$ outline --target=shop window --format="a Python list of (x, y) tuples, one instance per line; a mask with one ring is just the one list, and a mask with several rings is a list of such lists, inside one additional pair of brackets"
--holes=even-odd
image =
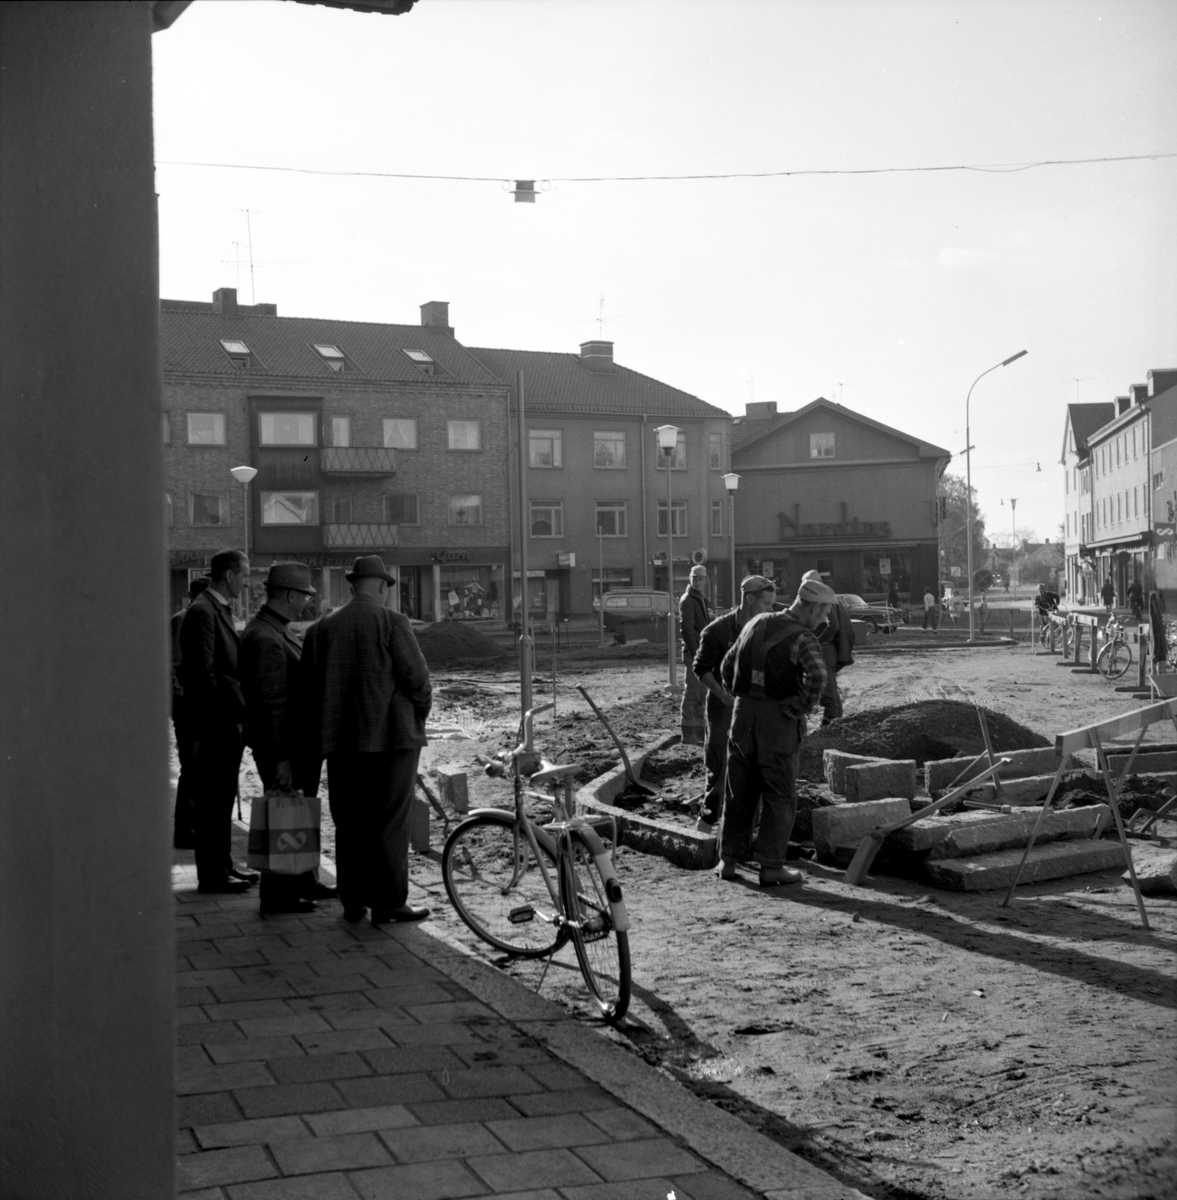
[(623, 501), (596, 501), (596, 533), (603, 537), (623, 538), (627, 536), (627, 503)]
[(529, 467), (534, 468), (562, 468), (562, 432), (558, 430), (529, 430), (528, 440), (529, 444)]
[[(675, 449), (671, 456), (673, 470), (686, 470), (686, 435), (684, 430), (679, 430)], [(666, 455), (660, 450), (655, 442), (656, 458), (656, 469), (661, 470), (666, 469)]]
[(810, 459), (816, 459), (835, 458), (835, 434), (831, 432), (810, 434)]
[(264, 446), (312, 446), (316, 445), (315, 416), (310, 412), (265, 412), (259, 414), (259, 443)]
[(453, 525), (475, 526), (482, 524), (482, 500), (481, 495), (475, 494), (449, 496), (448, 513), (448, 524)]
[(709, 436), (709, 470), (722, 470), (724, 461), (723, 450), (723, 434), (718, 432), (711, 432)]
[(214, 526), (227, 526), (229, 522), (229, 498), (227, 493), (193, 493), (188, 495), (188, 519), (191, 526), (203, 527)]
[(318, 493), (313, 491), (262, 491), (261, 496), (262, 524), (269, 526), (294, 525), (319, 525)]
[(335, 447), (349, 447), (351, 443), (351, 418), (346, 416), (335, 416), (330, 418), (331, 436), (331, 444)]
[(418, 446), (418, 435), (417, 420), (413, 418), (387, 418), (383, 421), (384, 447), (407, 450), (416, 450)]
[(721, 537), (723, 534), (723, 512), (724, 502), (719, 500), (712, 500), (710, 506), (710, 532), (712, 537)]
[(492, 566), (444, 565), (440, 568), (442, 615), (448, 619), (486, 619), (497, 618), (499, 614), (499, 594), (500, 588), (497, 569)]
[(563, 537), (563, 502), (530, 501), (530, 534), (532, 538)]
[[(687, 537), (687, 505), (685, 501), (672, 501), (672, 527), (671, 532), (674, 537)], [(667, 506), (665, 501), (659, 501), (657, 515), (657, 536), (667, 537)]]
[(221, 412), (190, 412), (187, 416), (187, 440), (189, 445), (225, 445), (225, 414)]
[(451, 420), (447, 422), (448, 436), (448, 449), (458, 451), (477, 451), (481, 449), (481, 423), (477, 420)]
[(383, 496), (384, 519), (386, 523), (400, 525), (419, 525), (419, 506), (417, 494), (387, 493)]
[(624, 431), (594, 431), (594, 467), (600, 469), (624, 469), (626, 465), (626, 436)]

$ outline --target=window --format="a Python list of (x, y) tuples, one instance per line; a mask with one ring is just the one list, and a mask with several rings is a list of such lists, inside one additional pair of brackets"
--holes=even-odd
[(351, 443), (350, 433), (351, 421), (350, 417), (342, 416), (330, 417), (331, 443), (334, 447), (349, 447)]
[(189, 493), (188, 517), (190, 526), (225, 526), (229, 524), (229, 508), (228, 495), (224, 493)]
[(596, 532), (603, 537), (627, 537), (627, 505), (625, 501), (596, 501)]
[(253, 355), (246, 343), (240, 340), (220, 339), (220, 344), (234, 367), (240, 370), (249, 369), (253, 364)]
[(449, 497), (448, 523), (452, 525), (482, 525), (482, 500), (481, 495), (473, 494), (471, 495), (453, 495)]
[(385, 523), (400, 525), (419, 525), (419, 513), (418, 496), (414, 494), (386, 493), (383, 498), (384, 516)]
[(476, 451), (481, 449), (481, 441), (480, 420), (451, 420), (447, 422), (448, 434), (448, 446), (449, 450), (468, 451)]
[[(686, 501), (672, 501), (672, 533), (674, 537), (682, 537), (687, 535), (687, 508)], [(658, 505), (657, 520), (657, 536), (663, 537), (667, 536), (666, 519), (666, 501), (660, 501)]]
[(1138, 457), (1137, 441), (1137, 428), (1133, 426), (1132, 435), (1132, 439), (1133, 457), (1134, 459)]
[(403, 352), (424, 374), (433, 375), (437, 373), (437, 365), (434, 359), (424, 351), (408, 349)]
[(543, 501), (530, 501), (530, 533), (532, 538), (563, 537), (563, 510), (562, 501), (549, 502)]
[(1133, 515), (1137, 517), (1139, 516), (1139, 490), (1138, 486), (1134, 486), (1133, 491)]
[(835, 458), (835, 435), (832, 431), (827, 433), (810, 433), (810, 459)]
[[(678, 439), (672, 457), (672, 470), (686, 470), (686, 438), (685, 431), (679, 430)], [(655, 442), (657, 459), (656, 468), (660, 470), (665, 468), (667, 456), (660, 450)]]
[(601, 469), (624, 469), (626, 465), (626, 439), (624, 431), (594, 431), (594, 467)]
[(709, 470), (723, 470), (723, 434), (718, 432), (711, 432), (708, 437), (709, 445)]
[(1071, 531), (1070, 522), (1070, 514), (1067, 512), (1065, 522), (1065, 532), (1068, 539)]
[(216, 413), (192, 412), (187, 415), (188, 445), (225, 445), (225, 413)]
[(315, 416), (310, 412), (281, 413), (277, 412), (264, 412), (259, 415), (259, 443), (264, 446), (312, 446), (316, 445)]
[(710, 523), (710, 530), (711, 536), (720, 537), (723, 535), (723, 501), (719, 500), (712, 500), (710, 507), (711, 522)]
[(165, 410), (161, 413), (162, 421), (162, 437), (164, 445), (170, 445), (172, 440), (171, 427), (170, 412)]
[(262, 525), (319, 525), (318, 493), (311, 491), (263, 491), (261, 495)]
[[(604, 589), (606, 593), (615, 588), (632, 588), (632, 570), (626, 569), (610, 568), (606, 567), (604, 571)], [(598, 609), (600, 604), (601, 586), (601, 578), (599, 570), (594, 569), (592, 573), (593, 601), (593, 609)]]
[(313, 348), (327, 366), (334, 372), (340, 372), (351, 369), (350, 363), (345, 355), (337, 346), (329, 344), (313, 344)]
[(173, 497), (171, 491), (165, 492), (165, 523), (168, 528), (172, 528), (174, 524)]
[(329, 523), (339, 525), (352, 523), (352, 497), (350, 493), (335, 493), (329, 499), (328, 507), (329, 513)]
[(408, 418), (383, 419), (384, 447), (389, 448), (416, 450), (418, 446), (417, 420)]
[(529, 430), (529, 466), (533, 468), (562, 468), (562, 432), (558, 430)]

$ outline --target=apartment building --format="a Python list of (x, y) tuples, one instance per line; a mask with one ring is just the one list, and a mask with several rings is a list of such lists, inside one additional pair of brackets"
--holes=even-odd
[(1114, 403), (1068, 404), (1065, 422), (1061, 463), (1064, 467), (1064, 575), (1067, 598), (1077, 603), (1085, 603), (1098, 597), (1102, 581), (1096, 579), (1096, 563), (1088, 548), (1093, 536), (1095, 511), (1092, 484), (1092, 466), (1089, 442), (1090, 436), (1110, 421), (1116, 413)]

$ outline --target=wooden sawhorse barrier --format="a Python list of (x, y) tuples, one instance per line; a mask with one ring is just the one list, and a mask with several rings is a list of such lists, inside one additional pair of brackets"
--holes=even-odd
[[(1170, 721), (1177, 732), (1177, 698), (1153, 703), (1111, 719), (1064, 733), (1056, 737), (1055, 749), (1060, 761), (1054, 778), (1008, 892), (1002, 904), (1009, 905), (1044, 816), (1049, 808), (1072, 756), (1082, 749), (1095, 749), (1099, 768), (1107, 789), (1109, 805), (1124, 852), (1143, 928), (1150, 929), (1119, 806), (1119, 794), (1131, 769), (1147, 728), (1156, 721)], [(1109, 768), (1104, 739), (1109, 743), (1136, 734), (1129, 754), (1119, 772), (1114, 776)], [(1097, 837), (1102, 834), (1105, 822), (1100, 822), (1092, 836)]]

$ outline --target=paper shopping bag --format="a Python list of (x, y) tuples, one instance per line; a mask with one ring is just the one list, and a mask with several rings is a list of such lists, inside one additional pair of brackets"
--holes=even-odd
[(299, 793), (270, 792), (252, 803), (247, 861), (250, 868), (282, 874), (299, 874), (318, 868), (320, 859), (320, 825), (321, 803), (318, 797), (306, 797)]

